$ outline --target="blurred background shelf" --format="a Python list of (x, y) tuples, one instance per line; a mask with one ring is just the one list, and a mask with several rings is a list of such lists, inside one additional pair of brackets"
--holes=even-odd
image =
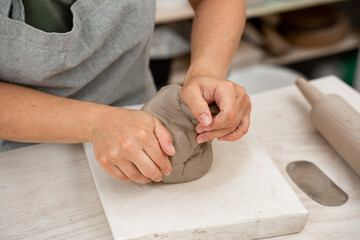
[(247, 18), (260, 17), (267, 15), (274, 14), (301, 9), (311, 7), (338, 2), (340, 2), (340, 0), (269, 0), (265, 3), (257, 6), (249, 6), (247, 9), (246, 14)]
[[(356, 49), (360, 46), (360, 32), (352, 32), (340, 42), (330, 46), (313, 48), (302, 48), (292, 47), (288, 53), (282, 56), (273, 56), (263, 52), (261, 52), (250, 46), (246, 43), (241, 43), (238, 50), (235, 54), (231, 69), (239, 69), (252, 66), (257, 64), (274, 65), (287, 65), (329, 56), (336, 54)], [(186, 55), (182, 57), (174, 59), (171, 66), (171, 71), (168, 82), (181, 84), (182, 83), (189, 65), (190, 55)]]
[[(266, 67), (271, 66), (277, 66), (291, 70), (297, 71), (310, 79), (319, 77), (325, 75), (335, 75), (342, 79), (350, 85), (355, 87), (360, 90), (360, 59), (359, 53), (360, 41), (360, 20), (359, 16), (360, 0), (246, 0), (247, 9), (245, 14), (248, 20), (246, 26), (252, 25), (258, 33), (249, 38), (250, 35), (244, 34), (253, 32), (245, 28), (242, 40), (232, 62), (230, 73), (245, 70), (261, 65)], [(349, 32), (338, 42), (331, 44), (324, 44), (320, 47), (299, 47), (300, 45), (292, 44), (288, 42), (289, 46), (285, 54), (278, 54), (271, 51), (273, 49), (264, 39), (262, 24), (281, 18), (290, 12), (298, 10), (303, 10), (306, 19), (312, 8), (318, 6), (325, 9), (321, 13), (331, 15), (326, 8), (330, 7), (347, 18), (351, 26)], [(157, 0), (156, 29), (164, 27), (168, 27), (182, 38), (189, 43), (191, 32), (191, 23), (194, 13), (187, 0)], [(163, 84), (170, 83), (176, 83), (181, 84), (183, 81), (190, 63), (190, 46), (188, 46), (189, 50), (181, 54), (170, 56), (159, 61), (157, 57), (152, 57), (152, 63), (160, 64), (154, 69), (162, 73), (162, 81), (157, 81)], [(162, 49), (166, 44), (171, 50), (175, 45), (173, 40), (162, 42), (157, 40), (158, 44)], [(284, 35), (283, 29), (274, 27), (279, 33)], [(320, 14), (323, 18), (325, 14)]]
[[(254, 5), (247, 6), (246, 14), (247, 18), (261, 17), (266, 15), (280, 13), (309, 7), (338, 2), (342, 0), (268, 0), (268, 1)], [(181, 4), (177, 7), (171, 7), (165, 8), (158, 7), (156, 15), (156, 23), (160, 24), (191, 19), (194, 15), (194, 12), (189, 4)]]
[(155, 20), (156, 24), (162, 24), (177, 21), (187, 20), (192, 18), (194, 16), (194, 12), (190, 5), (184, 5), (186, 6), (181, 6), (178, 8), (171, 8), (167, 9), (158, 7), (156, 12), (156, 16)]
[(352, 32), (347, 36), (340, 42), (333, 45), (329, 46), (314, 48), (299, 48), (293, 47), (288, 53), (283, 56), (276, 57), (270, 56), (265, 57), (265, 58), (259, 62), (264, 64), (281, 65), (285, 65), (316, 58), (327, 56), (334, 54), (343, 52), (358, 48), (360, 45), (360, 34), (356, 32)]

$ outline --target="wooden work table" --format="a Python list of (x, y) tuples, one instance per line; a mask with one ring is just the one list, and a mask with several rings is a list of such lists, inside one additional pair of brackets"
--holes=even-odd
[[(307, 114), (310, 108), (295, 86), (292, 86), (254, 95), (250, 98), (253, 104), (252, 119), (249, 133), (258, 138), (298, 197), (309, 212), (309, 217), (304, 229), (301, 233), (271, 239), (357, 239), (360, 235), (360, 179), (316, 131), (312, 125)], [(40, 144), (0, 154), (0, 239), (112, 239), (111, 235), (94, 183), (83, 149), (81, 144)], [(302, 192), (291, 180), (287, 174), (285, 168), (288, 163), (297, 160), (307, 160), (313, 162), (350, 196), (348, 202), (338, 207), (326, 207), (315, 202)], [(312, 82), (324, 93), (337, 93), (347, 100), (360, 113), (360, 94), (334, 77), (326, 77)]]

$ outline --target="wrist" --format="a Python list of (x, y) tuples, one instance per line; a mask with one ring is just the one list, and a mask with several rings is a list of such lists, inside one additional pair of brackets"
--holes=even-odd
[(107, 136), (104, 135), (110, 134), (114, 131), (114, 127), (119, 125), (122, 126), (121, 121), (129, 118), (134, 110), (126, 109), (127, 108), (116, 107), (105, 105), (96, 104), (98, 107), (93, 109), (90, 119), (90, 126), (88, 134), (88, 142), (94, 143), (98, 137), (102, 138)]
[(100, 130), (104, 128), (104, 124), (106, 124), (106, 120), (110, 118), (111, 113), (113, 110), (115, 108), (107, 105), (95, 104), (91, 107), (91, 111), (89, 111), (87, 129), (87, 142), (91, 142), (94, 143), (94, 139), (95, 139), (97, 134), (99, 134)]
[(221, 79), (225, 79), (227, 74), (228, 69), (227, 69), (216, 67), (209, 63), (191, 63), (184, 80), (184, 84), (185, 84), (189, 81), (196, 76), (209, 76)]

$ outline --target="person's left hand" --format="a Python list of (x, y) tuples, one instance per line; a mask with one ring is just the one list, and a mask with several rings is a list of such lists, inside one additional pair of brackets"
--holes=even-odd
[[(194, 115), (198, 119), (199, 123), (196, 127), (196, 132), (198, 133), (197, 140), (200, 143), (217, 138), (221, 141), (222, 140), (233, 141), (237, 140), (247, 133), (250, 122), (251, 105), (249, 96), (246, 94), (246, 90), (240, 86), (228, 80), (207, 75), (196, 75), (187, 78), (180, 93), (181, 98), (189, 107)], [(216, 116), (212, 117), (208, 105), (215, 102), (220, 111)]]

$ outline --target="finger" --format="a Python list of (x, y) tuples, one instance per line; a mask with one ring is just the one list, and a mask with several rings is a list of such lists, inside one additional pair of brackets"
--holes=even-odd
[(129, 178), (115, 165), (113, 165), (112, 170), (116, 175), (117, 177), (118, 175), (118, 179), (124, 182), (131, 183), (129, 182), (134, 182)]
[[(125, 158), (127, 159), (131, 159), (131, 161), (126, 161), (125, 164), (130, 163), (131, 163), (131, 165), (135, 166), (138, 171), (146, 178), (150, 179), (157, 182), (161, 181), (162, 177), (162, 174), (159, 169), (155, 164), (143, 150), (141, 150), (134, 153), (131, 157), (130, 155)], [(125, 173), (124, 167), (124, 163), (120, 162), (116, 164), (124, 170)], [(132, 166), (131, 168), (131, 172), (133, 170)], [(128, 176), (131, 178), (129, 175)]]
[[(211, 126), (205, 126), (201, 123), (199, 123), (197, 124), (195, 129), (198, 134), (202, 133), (203, 132), (213, 130)], [(214, 120), (214, 119), (216, 116), (216, 114), (215, 114), (213, 115), (212, 116), (212, 124)]]
[(163, 125), (158, 119), (154, 117), (154, 122), (155, 126), (154, 133), (161, 148), (164, 153), (171, 156), (175, 155), (175, 149), (173, 145), (173, 140), (172, 135), (167, 128), (163, 126)]
[(138, 183), (143, 184), (151, 182), (151, 179), (144, 176), (137, 168), (132, 162), (127, 161), (123, 161), (123, 162), (117, 164), (117, 165), (123, 172), (127, 177), (134, 181)]
[(233, 132), (226, 135), (217, 139), (220, 141), (225, 141), (223, 140), (230, 141), (235, 141), (239, 139), (247, 133), (249, 128), (250, 122), (250, 117), (249, 115), (245, 115), (243, 119), (237, 129)]
[(221, 96), (214, 98), (216, 99), (216, 103), (219, 108), (220, 112), (214, 117), (211, 124), (207, 126), (205, 126), (202, 124), (197, 126), (196, 131), (199, 133), (215, 129), (230, 128), (233, 123), (235, 119), (236, 121), (238, 107), (236, 107), (236, 96), (233, 92), (229, 92), (227, 93), (216, 93), (216, 95), (221, 95)]
[(236, 129), (236, 126), (231, 128), (220, 129), (209, 131), (207, 131), (203, 133), (198, 135), (196, 139), (198, 143), (202, 143), (216, 138), (224, 136), (232, 132)]
[(191, 85), (190, 86), (184, 87), (181, 91), (181, 97), (184, 102), (190, 109), (199, 122), (205, 126), (209, 126), (212, 122), (212, 118), (210, 110), (208, 104), (203, 97), (202, 91), (201, 90), (199, 86)]
[[(233, 131), (239, 125), (242, 118), (246, 110), (244, 109), (241, 109), (233, 114), (236, 116), (230, 116), (230, 118), (228, 119), (224, 119), (225, 113), (222, 115), (218, 115), (214, 117), (213, 122), (210, 127), (205, 127), (197, 125), (196, 127), (196, 131), (198, 134), (202, 134), (208, 132), (213, 132), (212, 137), (219, 137), (224, 135), (230, 132), (226, 132), (227, 131)], [(221, 130), (225, 130), (225, 133), (224, 131)]]
[[(155, 179), (160, 178), (162, 174), (166, 175), (170, 175), (172, 168), (171, 162), (170, 161), (168, 157), (161, 149), (158, 140), (157, 140), (154, 135), (153, 139), (150, 138), (146, 145), (144, 147), (144, 151), (146, 154), (147, 159), (152, 162), (154, 166), (150, 169), (145, 169), (144, 172), (142, 168), (141, 170), (137, 164), (139, 170), (143, 172), (145, 176), (149, 177), (154, 180)], [(157, 169), (156, 173), (154, 169), (155, 168)], [(155, 174), (157, 175), (152, 175)]]
[(113, 162), (106, 159), (107, 158), (102, 158), (99, 162), (100, 167), (104, 170), (110, 175), (116, 179), (120, 180), (124, 182), (132, 182), (132, 180), (125, 175)]
[(196, 131), (197, 133), (201, 133), (218, 129), (230, 128), (232, 124), (233, 125), (234, 125), (237, 117), (237, 113), (235, 111), (228, 109), (224, 110), (222, 110), (213, 118), (212, 123), (212, 124), (208, 126), (201, 125), (199, 123), (196, 127)]
[(245, 114), (249, 109), (250, 105), (250, 98), (246, 94), (242, 96), (235, 96), (235, 100), (230, 98), (232, 96), (223, 99), (224, 105), (225, 105), (224, 110), (214, 117), (213, 122), (210, 126), (206, 127), (199, 124), (196, 127), (196, 132), (200, 134), (204, 132), (213, 130), (215, 129), (230, 128), (233, 126), (238, 126), (241, 120)]
[[(203, 142), (216, 138), (220, 140), (227, 135), (230, 135), (230, 137), (227, 137), (223, 140), (234, 141), (238, 139), (244, 135), (248, 130), (248, 129), (250, 122), (250, 115), (251, 109), (252, 107), (250, 102), (248, 102), (246, 107), (241, 109), (239, 115), (241, 119), (234, 122), (236, 124), (229, 128), (227, 128), (209, 131), (206, 131), (198, 135), (197, 139), (199, 143)], [(240, 127), (245, 129), (240, 129), (243, 131), (237, 130), (235, 129)], [(236, 130), (236, 134), (232, 133)]]
[[(227, 128), (212, 130), (203, 132), (198, 135), (197, 140), (200, 143), (205, 142), (209, 140), (211, 140), (215, 138), (221, 139), (221, 137), (231, 134), (240, 126), (244, 126), (240, 123), (243, 121), (245, 122), (242, 124), (247, 124), (247, 128), (249, 127), (250, 122), (249, 118), (250, 118), (251, 107), (251, 103), (247, 103), (247, 107), (243, 108), (239, 111), (241, 113), (237, 116), (241, 118), (238, 120), (236, 119), (231, 127)], [(225, 140), (229, 140), (234, 137), (238, 137), (237, 139), (233, 139), (235, 140), (239, 139), (242, 135), (240, 136), (232, 134), (230, 138), (229, 138)], [(247, 132), (246, 128), (246, 132), (243, 135)], [(239, 133), (239, 131), (236, 132)]]

